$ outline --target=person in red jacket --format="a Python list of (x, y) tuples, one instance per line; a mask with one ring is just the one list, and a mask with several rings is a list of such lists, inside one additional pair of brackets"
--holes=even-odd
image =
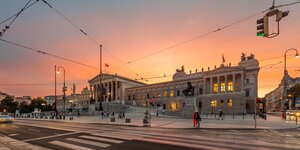
[(192, 113), (193, 127), (195, 127), (199, 124), (197, 124), (196, 116), (196, 112)]

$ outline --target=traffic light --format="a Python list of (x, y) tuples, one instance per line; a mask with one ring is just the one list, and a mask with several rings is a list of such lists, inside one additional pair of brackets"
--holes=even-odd
[(266, 14), (264, 17), (258, 20), (257, 21), (257, 26), (258, 24), (257, 28), (258, 32), (257, 31), (257, 36), (262, 36), (267, 37), (269, 33), (268, 28), (269, 26), (268, 21), (268, 17)]
[(280, 11), (276, 13), (276, 22), (278, 22), (283, 18), (287, 16), (288, 16), (289, 12), (290, 11), (286, 11), (284, 12)]

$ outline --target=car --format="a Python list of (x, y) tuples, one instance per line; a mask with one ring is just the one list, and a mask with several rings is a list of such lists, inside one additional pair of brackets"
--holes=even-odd
[(14, 120), (15, 119), (7, 115), (0, 115), (0, 123), (12, 123)]

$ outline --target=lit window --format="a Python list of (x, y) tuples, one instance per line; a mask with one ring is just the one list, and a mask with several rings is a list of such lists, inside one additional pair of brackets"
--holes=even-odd
[(228, 83), (228, 90), (229, 92), (233, 92), (233, 82), (231, 81), (229, 82)]
[(225, 87), (226, 89), (224, 81), (223, 83), (221, 83), (220, 87), (221, 85), (220, 89), (221, 87), (221, 92), (225, 92)]
[(223, 107), (224, 105), (224, 100), (220, 100), (220, 107)]
[(216, 106), (217, 108), (217, 101), (216, 100), (212, 100), (211, 102), (211, 106), (215, 108)]
[(159, 92), (157, 92), (157, 97), (161, 97), (161, 93)]
[(213, 91), (214, 93), (218, 93), (218, 84), (216, 82), (213, 86)]
[(228, 99), (230, 100), (227, 100), (227, 104), (228, 108), (232, 108), (232, 99)]
[(164, 91), (164, 97), (167, 97), (167, 91)]
[(174, 91), (170, 91), (170, 97), (173, 97), (174, 95)]

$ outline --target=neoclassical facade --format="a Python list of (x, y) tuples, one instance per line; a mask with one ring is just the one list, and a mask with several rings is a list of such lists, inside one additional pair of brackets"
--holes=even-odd
[[(125, 100), (125, 89), (128, 88), (133, 87), (137, 87), (145, 85), (144, 83), (133, 80), (120, 76), (116, 74), (102, 74), (102, 87), (106, 89), (106, 93), (105, 95), (101, 95), (103, 96), (103, 100), (114, 101), (121, 100)], [(92, 98), (98, 102), (100, 101), (100, 86), (99, 75), (95, 76), (95, 77), (88, 81), (90, 85), (91, 95)]]
[[(234, 114), (250, 112), (254, 112), (255, 101), (257, 97), (259, 64), (258, 60), (255, 59), (253, 54), (247, 57), (243, 54), (240, 61), (237, 66), (234, 66), (221, 64), (220, 67), (216, 67), (213, 69), (209, 69), (205, 72), (203, 68), (199, 73), (197, 70), (193, 73), (188, 74), (184, 71), (184, 67), (177, 69), (172, 81), (154, 84), (130, 87), (126, 89), (126, 104), (134, 104), (146, 106), (158, 106), (171, 111), (181, 112), (186, 108), (187, 104), (191, 104), (191, 99), (195, 99), (194, 105), (197, 107), (200, 112), (205, 114), (216, 113), (220, 110), (227, 114)], [(193, 88), (192, 95), (190, 96), (184, 96), (183, 92), (188, 86), (187, 82), (190, 82)]]

